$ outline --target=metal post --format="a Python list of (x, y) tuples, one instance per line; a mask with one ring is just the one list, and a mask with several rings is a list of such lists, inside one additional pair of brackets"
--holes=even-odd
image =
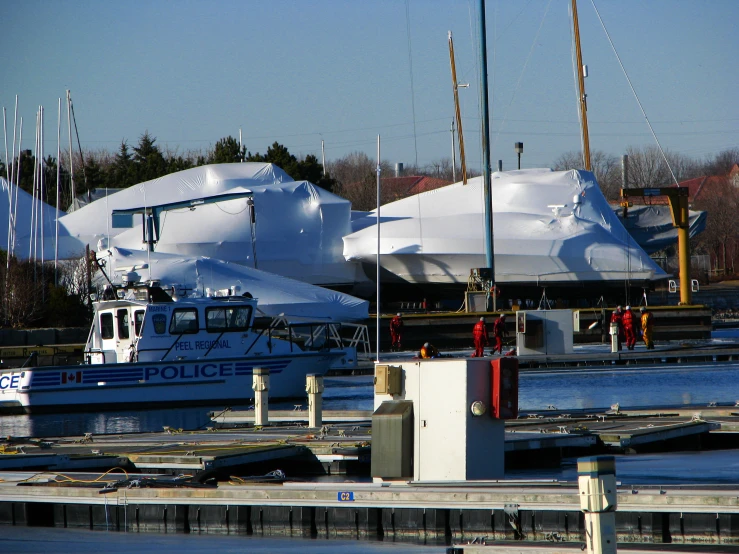
[(606, 337), (608, 330), (607, 332), (606, 325), (606, 313), (605, 306), (601, 306), (601, 341), (602, 343), (606, 343)]
[(268, 401), (269, 379), (270, 368), (254, 368), (253, 373), (253, 383), (252, 387), (255, 395), (255, 425), (259, 426), (268, 425), (269, 421), (268, 412)]
[(628, 188), (628, 155), (622, 155), (622, 188)]
[(615, 353), (619, 351), (618, 323), (614, 322), (610, 323), (611, 347), (611, 353)]
[(324, 140), (321, 140), (321, 144), (322, 162), (322, 166), (323, 176), (325, 177), (326, 176), (326, 172), (325, 153)]
[(587, 553), (592, 554), (615, 554), (617, 550), (617, 543), (615, 525), (615, 512), (617, 508), (617, 493), (615, 471), (615, 458), (611, 456), (595, 456), (578, 459), (578, 481), (581, 509), (585, 515), (585, 530)]
[(377, 136), (377, 165), (376, 169), (377, 203), (376, 209), (377, 215), (377, 241), (376, 264), (376, 361), (380, 362), (380, 335), (381, 313), (381, 303), (380, 294), (381, 290), (380, 279), (381, 233), (381, 166), (380, 143), (380, 135)]
[(314, 428), (322, 427), (322, 395), (324, 388), (323, 376), (316, 374), (308, 374), (306, 377), (306, 391), (308, 395), (309, 422), (307, 427)]
[(516, 142), (514, 145), (514, 149), (517, 154), (518, 160), (518, 168), (520, 171), (521, 167), (521, 156), (523, 152), (523, 143), (521, 142)]
[(690, 262), (689, 235), (689, 214), (687, 190), (683, 189), (685, 192), (677, 196), (677, 201), (673, 203), (678, 205), (670, 207), (674, 212), (678, 212), (674, 216), (678, 223), (677, 227), (678, 239), (680, 290), (680, 305), (692, 305), (692, 292), (690, 278)]
[[(492, 285), (495, 286), (494, 245), (494, 236), (491, 189), (490, 152), (489, 129), (489, 118), (487, 68), (486, 31), (485, 0), (479, 0), (480, 24), (480, 32), (481, 90), (482, 122), (483, 170), (485, 229), (486, 267), (490, 269)], [(493, 296), (493, 310), (497, 310), (495, 293)]]

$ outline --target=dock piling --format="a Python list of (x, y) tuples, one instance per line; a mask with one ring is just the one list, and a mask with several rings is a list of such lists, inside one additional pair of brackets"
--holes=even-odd
[(269, 421), (268, 408), (269, 375), (270, 371), (269, 368), (254, 368), (253, 373), (253, 388), (255, 395), (255, 420), (254, 425), (259, 426), (268, 425)]
[(308, 374), (306, 377), (306, 391), (308, 395), (309, 421), (307, 425), (311, 428), (318, 428), (322, 426), (322, 395), (324, 388), (323, 376), (318, 374)]
[(578, 459), (578, 482), (581, 509), (585, 514), (585, 533), (586, 545), (588, 554), (615, 554), (617, 550), (617, 544), (615, 514), (617, 506), (617, 491), (615, 473), (615, 458), (611, 456), (592, 456)]

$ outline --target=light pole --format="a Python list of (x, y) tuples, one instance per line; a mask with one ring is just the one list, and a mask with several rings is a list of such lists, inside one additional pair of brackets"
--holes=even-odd
[(514, 145), (515, 152), (517, 153), (518, 161), (518, 168), (520, 171), (521, 167), (521, 155), (523, 152), (523, 143), (521, 142), (515, 142)]

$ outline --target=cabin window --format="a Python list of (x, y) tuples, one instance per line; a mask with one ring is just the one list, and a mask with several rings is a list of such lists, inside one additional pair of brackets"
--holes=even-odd
[(170, 326), (169, 330), (170, 334), (178, 334), (197, 333), (199, 329), (197, 309), (175, 309), (170, 322)]
[(251, 316), (251, 306), (222, 306), (224, 307), (206, 308), (206, 329), (210, 332), (243, 331), (248, 329)]
[(129, 317), (127, 309), (118, 309), (117, 312), (118, 339), (128, 339), (130, 335), (129, 334)]
[(102, 339), (114, 339), (114, 332), (113, 313), (102, 313), (100, 317), (100, 330)]
[(135, 335), (140, 337), (141, 335), (144, 320), (145, 310), (138, 310), (134, 312), (134, 327)]

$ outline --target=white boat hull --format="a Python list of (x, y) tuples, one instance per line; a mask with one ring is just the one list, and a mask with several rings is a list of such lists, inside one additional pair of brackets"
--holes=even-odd
[(342, 357), (345, 353), (333, 351), (298, 355), (219, 359), (61, 366), (8, 370), (0, 372), (0, 411), (20, 413), (37, 413), (87, 411), (223, 404), (227, 405), (248, 404), (253, 397), (252, 378), (254, 368), (270, 368), (269, 399), (284, 399), (305, 397), (306, 375), (311, 374), (323, 375), (334, 362)]

